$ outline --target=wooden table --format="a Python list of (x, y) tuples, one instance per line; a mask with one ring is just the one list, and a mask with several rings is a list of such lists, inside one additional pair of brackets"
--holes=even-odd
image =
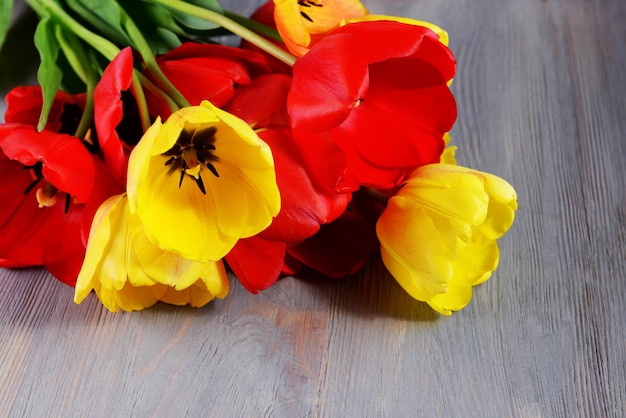
[[(250, 295), (233, 280), (231, 296), (202, 309), (178, 308), (162, 305), (137, 313), (108, 313), (93, 296), (81, 305), (72, 304), (73, 291), (37, 268), (18, 271), (0, 270), (0, 416), (126, 417), (162, 416), (183, 417), (621, 417), (626, 415), (626, 28), (626, 3), (622, 0), (442, 0), (396, 1), (365, 2), (371, 11), (412, 17), (436, 22), (449, 31), (459, 69), (453, 87), (460, 115), (453, 131), (460, 164), (497, 174), (513, 183), (519, 193), (519, 209), (513, 229), (501, 241), (501, 265), (491, 280), (475, 289), (471, 306), (449, 318), (441, 317), (403, 292), (375, 258), (357, 275), (337, 282), (310, 274), (284, 280), (258, 296)], [(246, 3), (241, 12), (250, 13), (255, 5)]]

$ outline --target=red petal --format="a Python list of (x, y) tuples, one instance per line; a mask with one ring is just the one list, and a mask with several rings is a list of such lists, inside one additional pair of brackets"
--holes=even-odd
[[(8, 123), (15, 123), (33, 126), (37, 126), (39, 119), (43, 101), (41, 89), (39, 86), (21, 86), (13, 89), (6, 96), (7, 109), (5, 115), (5, 121)], [(64, 106), (68, 104), (79, 104), (74, 97), (66, 93), (61, 91), (57, 92), (49, 114), (46, 129), (57, 133), (61, 128), (61, 116), (64, 111)]]
[[(227, 46), (211, 44), (201, 44), (192, 42), (188, 42), (157, 58), (157, 60), (160, 64), (166, 61), (185, 60), (193, 58), (211, 59), (212, 58), (222, 59), (242, 64), (247, 68), (247, 72), (251, 75), (256, 76), (270, 71), (265, 58), (260, 54), (255, 52)], [(215, 69), (220, 69), (221, 64), (211, 67)]]
[(290, 275), (292, 276), (300, 272), (305, 268), (304, 264), (294, 258), (287, 253), (286, 252), (282, 272), (285, 275)]
[(92, 192), (84, 207), (81, 219), (81, 238), (84, 245), (86, 246), (88, 239), (91, 226), (95, 214), (102, 203), (108, 198), (114, 195), (124, 193), (126, 185), (122, 185), (113, 179), (108, 167), (107, 167), (99, 159), (93, 158), (97, 181), (95, 184)]
[(286, 246), (286, 244), (274, 241), (270, 241), (257, 237), (252, 237), (245, 239), (239, 240), (235, 246), (225, 258), (228, 264), (242, 284), (248, 291), (255, 294), (262, 290), (267, 288), (276, 282), (281, 273)]
[[(0, 227), (0, 259), (4, 260), (2, 267), (18, 267), (43, 265), (43, 255), (46, 248), (46, 241), (50, 235), (58, 235), (61, 228), (66, 219), (63, 204), (59, 203), (51, 207), (40, 209), (35, 197), (35, 191), (33, 190), (21, 200), (12, 217)], [(60, 194), (59, 199), (63, 202), (65, 195)]]
[(288, 109), (294, 128), (315, 131), (321, 131), (331, 129), (342, 123), (349, 115), (357, 101), (362, 98), (368, 87), (369, 80), (366, 55), (363, 48), (355, 37), (348, 34), (331, 35), (322, 40), (308, 53), (296, 61), (293, 68), (293, 81), (288, 100)]
[(21, 203), (25, 198), (23, 193), (33, 180), (28, 171), (22, 169), (23, 165), (16, 161), (11, 160), (0, 152), (0, 179), (10, 179), (10, 181), (4, 181), (0, 186), (0, 214), (0, 227), (3, 227), (6, 222), (10, 220), (18, 210)]
[(333, 31), (333, 35), (338, 34), (348, 33), (358, 38), (360, 44), (365, 48), (368, 63), (380, 62), (392, 58), (413, 56), (429, 62), (435, 65), (446, 82), (455, 75), (456, 63), (454, 57), (450, 50), (438, 40), (438, 36), (428, 28), (391, 21), (371, 21), (348, 24)]
[(246, 83), (250, 82), (243, 66), (233, 62), (229, 62), (230, 70), (235, 70), (231, 67), (239, 67), (240, 74), (235, 75), (226, 71), (219, 69), (213, 69), (207, 66), (203, 59), (186, 59), (188, 60), (162, 62), (160, 66), (163, 72), (186, 99), (193, 105), (197, 106), (204, 100), (208, 100), (216, 106), (221, 107), (225, 105), (233, 96), (235, 79)]
[(57, 188), (72, 195), (80, 202), (86, 202), (92, 191), (94, 180), (94, 174), (93, 157), (78, 138), (68, 135), (55, 133), (48, 131), (37, 132), (34, 127), (18, 125), (6, 125), (0, 125), (0, 147), (9, 158), (16, 160), (25, 165), (32, 165), (39, 161), (43, 163), (42, 173), (45, 178)]
[(355, 194), (354, 202), (342, 216), (332, 223), (322, 226), (317, 234), (296, 246), (288, 248), (287, 252), (292, 257), (306, 265), (328, 276), (337, 278), (356, 273), (367, 260), (369, 256), (378, 246), (375, 228), (376, 219), (382, 210), (381, 206), (359, 194)]
[(116, 181), (125, 186), (128, 159), (125, 154), (123, 145), (116, 130), (123, 117), (123, 107), (121, 99), (122, 91), (128, 90), (132, 82), (133, 61), (131, 48), (127, 47), (121, 51), (105, 69), (101, 78), (94, 91), (94, 117), (99, 143), (103, 153), (104, 159)]
[(266, 61), (262, 55), (252, 51), (218, 45), (186, 43), (179, 47), (161, 56), (157, 60), (162, 71), (187, 100), (193, 105), (198, 105), (203, 100), (208, 100), (218, 107), (222, 107), (233, 97), (233, 84), (250, 84), (250, 77), (270, 72)]
[(76, 280), (84, 259), (85, 251), (85, 246), (81, 238), (80, 224), (83, 212), (81, 205), (75, 205), (70, 207), (69, 213), (65, 214), (62, 222), (54, 233), (48, 235), (45, 244), (42, 261), (45, 268), (54, 276), (59, 280), (71, 286), (75, 286)]
[(293, 129), (293, 134), (303, 157), (309, 169), (310, 174), (320, 186), (340, 193), (347, 193), (358, 189), (359, 185), (354, 176), (348, 169), (345, 154), (335, 143), (329, 131), (316, 133)]
[[(254, 127), (263, 127), (273, 124), (278, 124), (287, 126), (289, 122), (286, 112), (286, 104), (287, 96), (291, 83), (291, 78), (285, 75), (279, 74), (267, 74), (255, 78), (249, 86), (243, 86), (238, 88), (234, 97), (223, 110), (233, 114), (244, 120), (250, 125)], [(261, 107), (259, 103), (263, 104)]]
[(280, 130), (275, 129), (261, 132), (259, 136), (271, 146), (274, 157), (277, 181), (281, 196), (281, 210), (270, 226), (260, 234), (263, 238), (290, 243), (296, 243), (301, 241), (317, 232), (320, 225), (330, 222), (338, 217), (345, 209), (350, 199), (350, 193), (337, 193), (333, 190), (319, 187), (313, 179), (287, 129)]

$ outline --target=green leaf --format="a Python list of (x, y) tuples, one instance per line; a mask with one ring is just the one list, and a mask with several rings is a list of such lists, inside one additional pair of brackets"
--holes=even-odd
[[(194, 16), (189, 15), (175, 10), (171, 10), (172, 15), (183, 25), (191, 29), (200, 30), (209, 30), (218, 28), (219, 25)], [(215, 0), (186, 0), (186, 3), (191, 4), (222, 14), (225, 13), (219, 3)]]
[(37, 73), (37, 77), (42, 90), (43, 100), (43, 104), (37, 128), (40, 131), (45, 128), (50, 110), (56, 94), (60, 86), (63, 74), (57, 65), (57, 60), (60, 47), (55, 36), (55, 25), (48, 15), (44, 15), (37, 26), (34, 38), (35, 45), (40, 55), (41, 62)]
[(91, 25), (99, 31), (102, 36), (119, 45), (128, 46), (130, 42), (122, 26), (122, 20), (123, 12), (117, 2), (108, 0), (68, 0), (67, 2), (71, 9), (79, 15)]
[(146, 34), (147, 41), (155, 54), (164, 54), (181, 45), (181, 41), (175, 34), (168, 30), (163, 28), (157, 28), (151, 32)]
[(134, 1), (124, 5), (125, 10), (144, 36), (154, 54), (160, 54), (168, 52), (181, 44), (178, 35), (185, 37), (188, 36), (175, 21), (168, 9), (153, 3), (149, 3), (144, 1)]
[(13, 6), (13, 0), (0, 0), (0, 50), (2, 46), (11, 23), (12, 10)]
[(169, 10), (157, 4), (151, 2), (141, 1), (133, 1), (124, 5), (124, 9), (134, 21), (138, 27), (144, 30), (148, 29), (155, 30), (158, 28), (163, 28), (180, 35), (184, 35), (184, 32), (176, 22), (172, 16)]

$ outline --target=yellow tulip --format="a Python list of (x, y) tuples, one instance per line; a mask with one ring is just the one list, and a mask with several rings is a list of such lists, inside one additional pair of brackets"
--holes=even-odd
[(431, 164), (416, 169), (398, 193), (390, 199), (376, 226), (377, 234), (381, 243), (381, 253), (384, 264), (401, 286), (415, 299), (426, 302), (439, 313), (447, 315), (466, 306), (472, 298), (472, 287), (487, 280), (498, 266), (499, 254), (497, 239), (504, 235), (513, 223), (517, 202), (516, 192), (510, 184), (497, 176), (458, 166), (446, 164)]
[(93, 289), (106, 308), (113, 312), (120, 310), (129, 311), (144, 309), (159, 301), (177, 305), (203, 306), (215, 297), (223, 298), (227, 295), (229, 288), (227, 277), (222, 261), (212, 262), (200, 262), (187, 259), (179, 255), (162, 250), (151, 243), (144, 233), (142, 225), (137, 216), (129, 212), (127, 195), (118, 195), (110, 198), (101, 205), (94, 219), (91, 229), (84, 262), (76, 283), (74, 301), (80, 304)]
[(206, 101), (200, 105), (181, 109), (170, 116), (164, 124), (159, 119), (149, 128), (131, 154), (129, 162), (127, 189), (131, 212), (138, 215), (149, 239), (159, 248), (196, 261), (217, 261), (228, 253), (240, 238), (250, 237), (267, 228), (280, 209), (280, 198), (271, 150), (244, 121), (219, 109)]

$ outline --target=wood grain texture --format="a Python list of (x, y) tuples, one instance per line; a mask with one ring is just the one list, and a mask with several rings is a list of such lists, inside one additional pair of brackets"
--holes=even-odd
[[(475, 289), (470, 307), (445, 319), (405, 294), (375, 258), (356, 276), (337, 282), (310, 274), (283, 280), (260, 295), (250, 295), (234, 282), (230, 297), (202, 309), (175, 308), (163, 305), (138, 313), (110, 314), (92, 297), (79, 306), (72, 304), (72, 290), (38, 269), (0, 271), (0, 416), (142, 417), (146, 416), (287, 417), (618, 417), (626, 416), (626, 61), (626, 2), (619, 0), (394, 0), (365, 2), (371, 11), (432, 21), (449, 30), (459, 72), (452, 87), (458, 101), (459, 119), (452, 133), (460, 164), (497, 174), (511, 182), (518, 190), (520, 206), (514, 228), (501, 241), (501, 263), (491, 280)], [(241, 12), (250, 13), (256, 2), (238, 1)]]

